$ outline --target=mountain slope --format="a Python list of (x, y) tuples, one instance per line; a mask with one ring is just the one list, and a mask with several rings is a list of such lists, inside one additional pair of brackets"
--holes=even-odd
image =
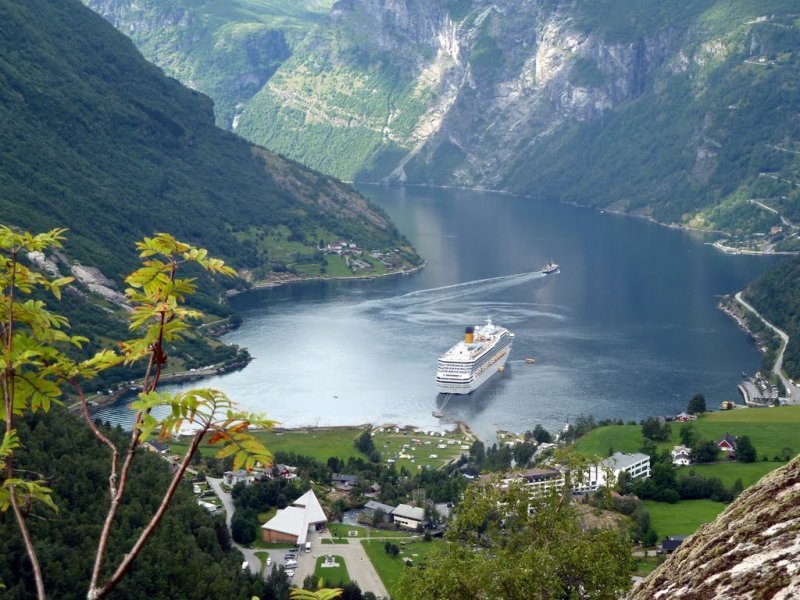
[(800, 258), (783, 261), (773, 267), (744, 290), (744, 296), (764, 317), (789, 336), (789, 340), (784, 357), (783, 368), (790, 378), (796, 380), (800, 379)]
[(214, 98), (218, 125), (229, 128), (236, 117), (238, 106), (258, 91), (277, 68), (291, 53), (291, 49), (330, 9), (333, 0), (231, 0), (224, 2), (179, 0), (167, 3), (156, 0), (142, 0), (135, 2), (120, 2), (116, 0), (84, 0), (85, 4), (103, 16), (136, 41), (146, 56), (154, 58), (167, 74)]
[[(63, 225), (70, 229), (67, 255), (98, 267), (114, 280), (130, 268), (134, 260), (133, 241), (161, 229), (208, 248), (213, 253), (261, 275), (276, 267), (285, 268), (294, 258), (314, 255), (319, 240), (352, 239), (367, 249), (391, 248), (406, 245), (385, 215), (349, 187), (279, 157), (215, 127), (210, 99), (164, 76), (159, 69), (144, 61), (132, 43), (97, 15), (74, 0), (7, 1), (0, 3), (0, 142), (0, 212), (6, 222), (35, 231)], [(280, 245), (290, 237), (291, 254)], [(406, 253), (414, 261), (413, 249)]]
[[(248, 138), (326, 172), (347, 179), (491, 187), (647, 215), (660, 221), (745, 235), (786, 226), (776, 213), (791, 220), (800, 217), (800, 124), (796, 116), (800, 100), (800, 22), (795, 1), (779, 0), (751, 3), (740, 0), (643, 1), (533, 0), (342, 0), (299, 42), (257, 93), (245, 103), (235, 129)], [(163, 55), (143, 47), (148, 57), (163, 65)]]

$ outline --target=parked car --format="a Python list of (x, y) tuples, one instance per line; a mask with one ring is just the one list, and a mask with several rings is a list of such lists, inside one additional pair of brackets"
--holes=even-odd
[(291, 578), (295, 575), (295, 571), (291, 569), (287, 570), (286, 569), (285, 573), (287, 577)]

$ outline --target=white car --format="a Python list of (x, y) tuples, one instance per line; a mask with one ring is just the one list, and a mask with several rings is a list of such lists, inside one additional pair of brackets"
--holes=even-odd
[(295, 560), (290, 560), (292, 559), (285, 561), (285, 567), (288, 568), (293, 568), (297, 567), (297, 561)]
[(266, 562), (266, 566), (268, 567), (272, 565), (272, 559), (271, 557), (267, 557)]
[(295, 575), (295, 571), (292, 569), (288, 569), (290, 570), (286, 570), (285, 573), (287, 577), (291, 578)]

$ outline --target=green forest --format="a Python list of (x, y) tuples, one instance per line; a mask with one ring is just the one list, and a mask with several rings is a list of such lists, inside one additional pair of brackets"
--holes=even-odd
[[(55, 408), (49, 413), (41, 413), (16, 423), (26, 446), (17, 452), (17, 459), (29, 472), (41, 474), (53, 491), (53, 498), (60, 510), (56, 513), (37, 506), (28, 522), (43, 569), (48, 597), (67, 600), (85, 598), (99, 531), (108, 506), (107, 483), (109, 468), (109, 453), (78, 418), (60, 408)], [(289, 585), (281, 575), (264, 583), (241, 572), (242, 554), (231, 547), (230, 537), (222, 517), (212, 517), (198, 505), (187, 481), (180, 486), (172, 505), (154, 536), (145, 547), (130, 573), (110, 597), (121, 599), (181, 598), (203, 600), (210, 598), (249, 598), (257, 594), (262, 600), (285, 598)], [(144, 452), (134, 464), (126, 501), (118, 513), (118, 521), (111, 536), (108, 565), (115, 565), (123, 552), (154, 511), (170, 478), (169, 465), (153, 454)], [(29, 565), (12, 513), (3, 511), (0, 515), (0, 580), (6, 586), (1, 596), (10, 600), (20, 600), (36, 597)], [(104, 432), (121, 448), (130, 436), (120, 430), (104, 428)]]
[(789, 377), (795, 380), (800, 379), (800, 259), (794, 258), (780, 263), (771, 269), (747, 288), (743, 295), (764, 317), (789, 336), (789, 341), (785, 353), (783, 367)]

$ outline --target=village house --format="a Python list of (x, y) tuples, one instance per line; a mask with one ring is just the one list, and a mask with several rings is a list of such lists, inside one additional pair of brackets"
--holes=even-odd
[(223, 475), (223, 483), (232, 487), (242, 482), (246, 486), (250, 486), (254, 479), (252, 474), (245, 470), (240, 469), (234, 472), (232, 471), (226, 471)]
[(685, 422), (690, 421), (697, 420), (697, 416), (692, 414), (689, 414), (685, 412), (680, 412), (675, 418), (676, 421)]
[(405, 504), (399, 504), (392, 512), (393, 521), (402, 527), (413, 530), (422, 530), (425, 514), (424, 509), (410, 506)]
[(673, 465), (678, 466), (686, 466), (691, 464), (691, 449), (683, 445), (676, 445), (673, 449), (671, 453)]
[(331, 485), (338, 491), (349, 492), (357, 485), (359, 480), (357, 476), (353, 475), (338, 474), (334, 474), (331, 479)]
[(296, 472), (298, 467), (282, 464), (277, 464), (274, 468), (274, 474), (283, 479), (290, 480), (297, 478), (298, 476)]
[(720, 450), (729, 454), (730, 455), (735, 453), (736, 449), (737, 441), (737, 437), (730, 434), (727, 431), (724, 436), (720, 439), (716, 441), (716, 445)]
[(366, 520), (374, 522), (378, 519), (385, 522), (392, 522), (392, 514), (395, 509), (395, 507), (372, 500), (367, 502), (363, 509), (362, 514)]

